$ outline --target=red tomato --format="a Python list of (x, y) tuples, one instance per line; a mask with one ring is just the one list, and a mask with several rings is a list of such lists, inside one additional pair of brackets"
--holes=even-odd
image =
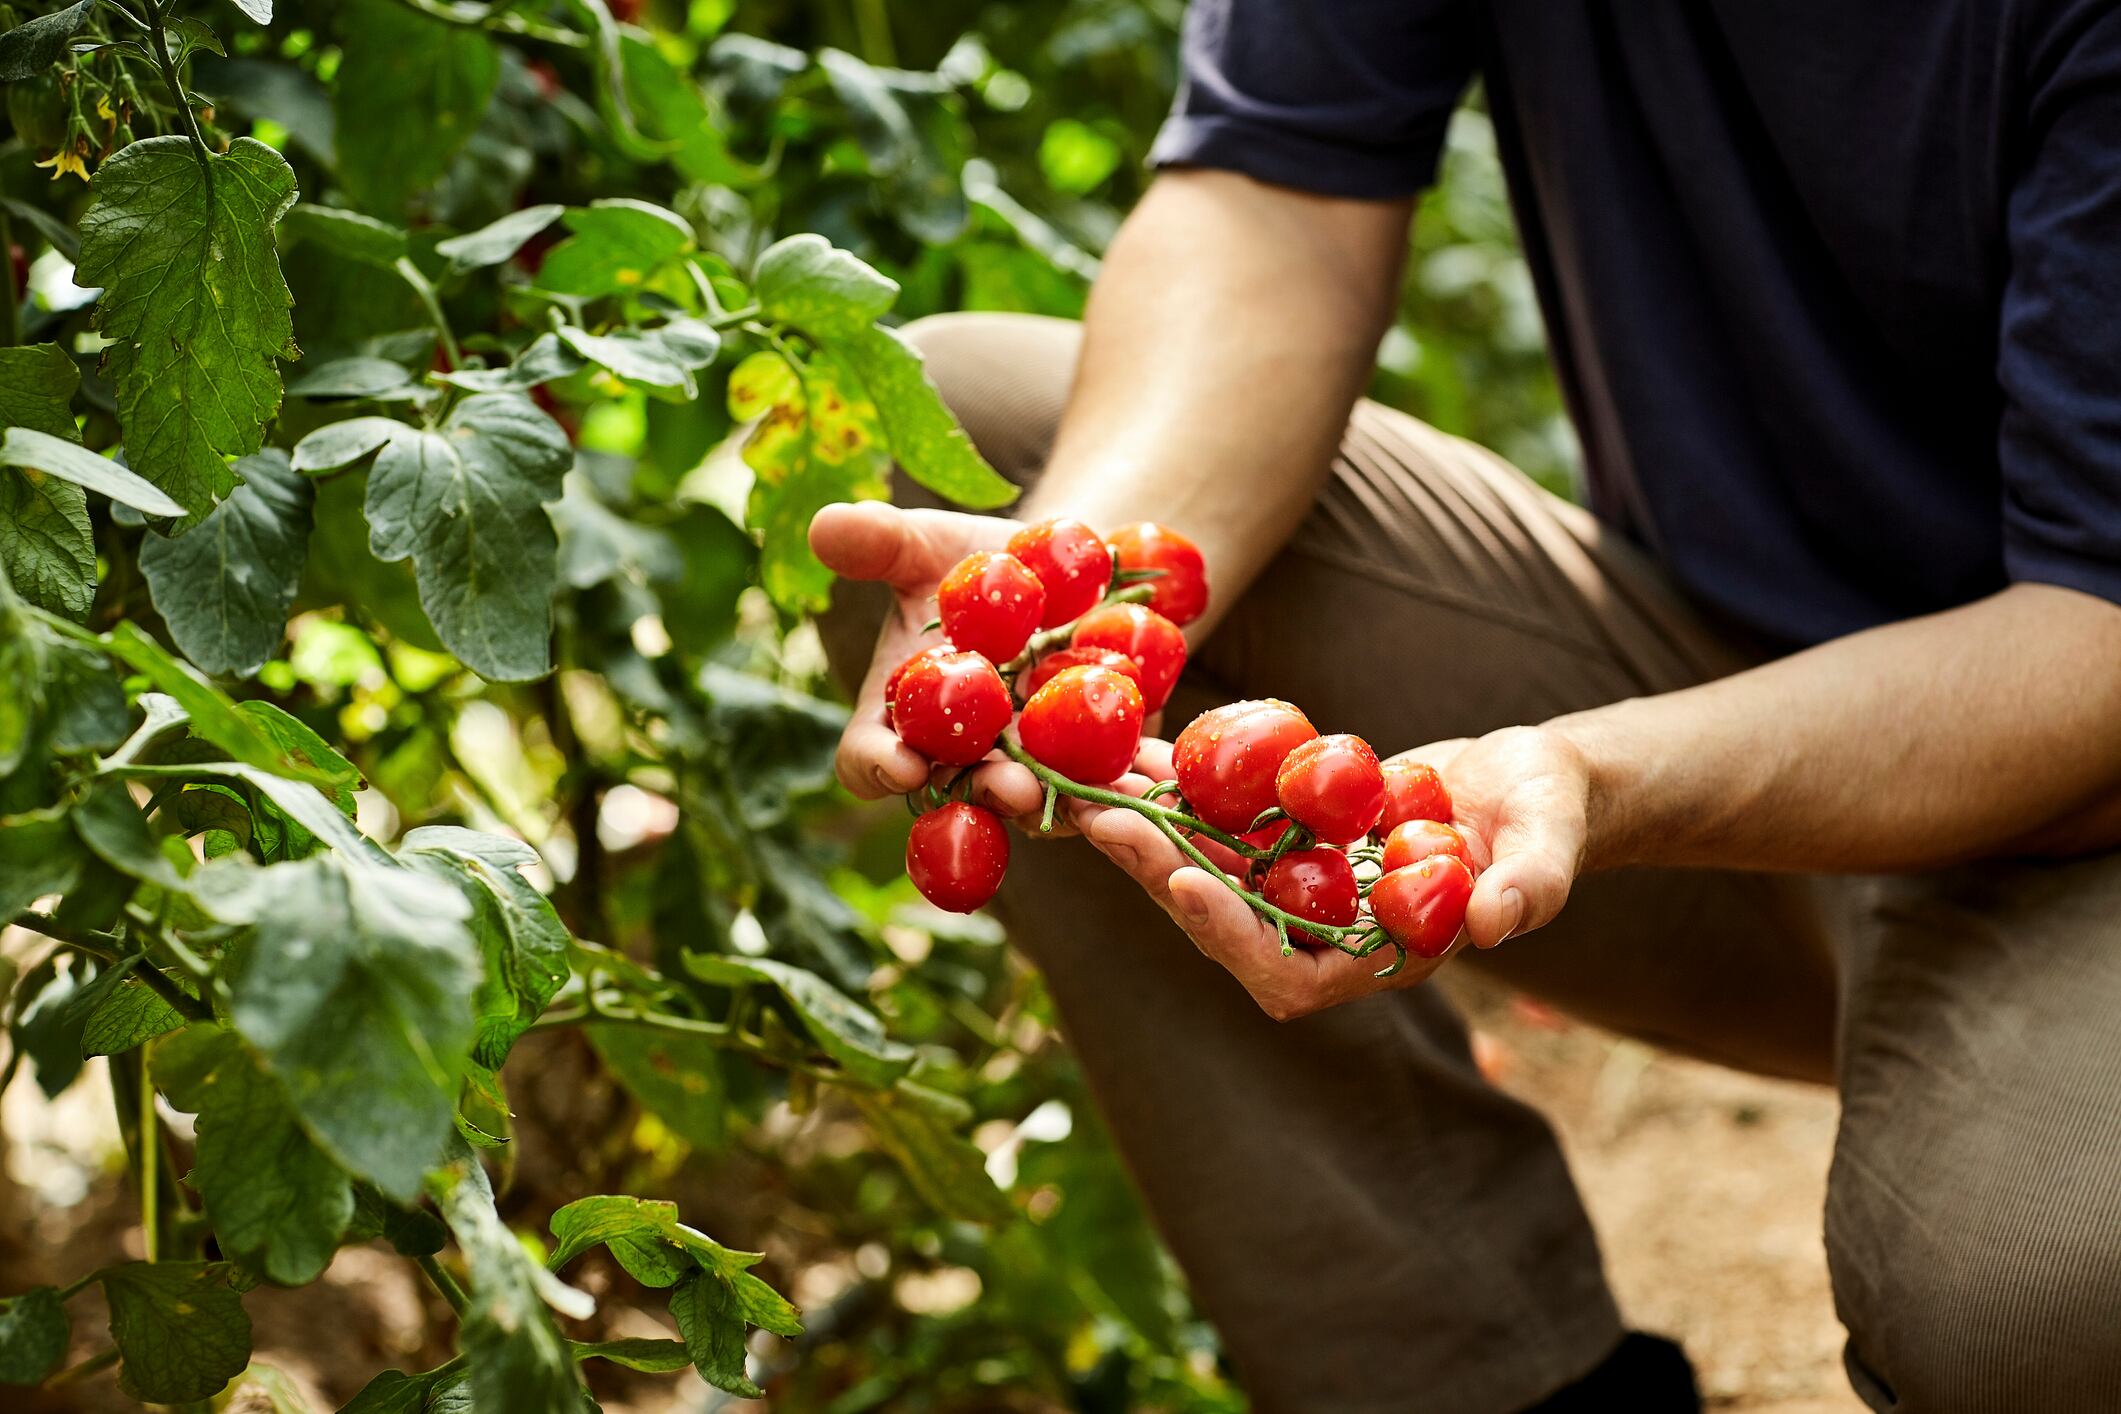
[(1464, 861), (1450, 854), (1437, 854), (1384, 874), (1373, 886), (1369, 902), (1377, 922), (1395, 940), (1420, 957), (1435, 958), (1446, 952), (1461, 930), (1475, 881)]
[(1125, 654), (1107, 649), (1070, 646), (1045, 654), (1018, 676), (1017, 695), (1027, 700), (1063, 669), (1078, 666), (1101, 666), (1123, 673), (1141, 685), (1141, 671), (1139, 665)]
[(1388, 872), (1436, 855), (1451, 854), (1472, 868), (1472, 861), (1468, 844), (1463, 834), (1454, 826), (1431, 820), (1410, 820), (1394, 826), (1385, 838), (1381, 866)]
[(1187, 652), (1184, 636), (1171, 620), (1141, 604), (1123, 603), (1100, 607), (1083, 616), (1070, 636), (1071, 647), (1109, 649), (1130, 657), (1141, 668), (1137, 678), (1149, 712), (1159, 711), (1165, 705), (1185, 665)]
[(888, 677), (884, 692), (887, 723), (894, 720), (894, 704), (899, 686), (909, 668), (925, 659), (933, 659), (947, 656), (957, 651), (945, 643), (928, 647), (901, 663)]
[(912, 826), (906, 849), (906, 871), (917, 890), (936, 907), (956, 913), (972, 913), (992, 899), (1002, 882), (1010, 852), (1007, 830), (996, 814), (971, 804), (953, 801), (921, 815)]
[(1383, 763), (1386, 792), (1386, 802), (1381, 824), (1387, 831), (1406, 821), (1418, 819), (1448, 822), (1453, 817), (1453, 806), (1448, 792), (1436, 771), (1425, 763), (1405, 758), (1396, 758)]
[(1259, 814), (1276, 805), (1275, 778), (1284, 760), (1297, 746), (1318, 736), (1315, 729), (1297, 708), (1275, 699), (1236, 702), (1201, 714), (1181, 732), (1174, 745), (1174, 766), (1181, 793), (1199, 820), (1231, 833), (1247, 830)]
[(1344, 846), (1366, 836), (1382, 816), (1385, 803), (1385, 781), (1375, 751), (1361, 738), (1347, 734), (1333, 734), (1306, 741), (1289, 753), (1276, 775), (1276, 799), (1292, 819), (1309, 828), (1322, 843)]
[[(1292, 850), (1268, 868), (1261, 892), (1267, 902), (1308, 921), (1339, 926), (1353, 925), (1359, 910), (1359, 886), (1350, 860), (1337, 849)], [(1300, 944), (1324, 945), (1299, 930), (1290, 930), (1291, 940)]]
[(1045, 606), (1045, 590), (1031, 570), (1011, 554), (979, 550), (960, 561), (941, 582), (936, 596), (943, 632), (957, 648), (981, 654), (998, 665), (1016, 658), (1038, 626)]
[(1047, 600), (1039, 626), (1049, 629), (1070, 622), (1099, 604), (1112, 580), (1112, 552), (1088, 525), (1074, 519), (1049, 519), (1019, 530), (1007, 543), (1007, 551), (1028, 566), (1044, 588)]
[(1038, 761), (1071, 780), (1088, 785), (1104, 785), (1116, 779), (1130, 769), (1140, 742), (1145, 711), (1141, 692), (1131, 677), (1107, 667), (1081, 666), (1064, 669), (1035, 694), (1020, 714), (1019, 733), (1024, 748)]
[(928, 650), (902, 664), (889, 705), (892, 724), (903, 741), (930, 760), (949, 765), (969, 765), (987, 754), (1012, 716), (1013, 704), (998, 672), (988, 660), (972, 652)]
[(1177, 624), (1184, 625), (1199, 617), (1208, 603), (1209, 592), (1204, 559), (1196, 545), (1184, 536), (1157, 524), (1144, 522), (1124, 526), (1111, 533), (1106, 539), (1119, 569), (1151, 569), (1164, 571), (1160, 577), (1144, 581), (1151, 591), (1150, 606)]

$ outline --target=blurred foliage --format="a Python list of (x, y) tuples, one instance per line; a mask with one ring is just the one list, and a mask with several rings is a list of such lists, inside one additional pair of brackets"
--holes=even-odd
[[(784, 529), (807, 518), (803, 496), (881, 493), (880, 428), (856, 391), (830, 426), (862, 449), (820, 471), (775, 438), (810, 435), (848, 386), (828, 338), (795, 334), (797, 350), (734, 328), (717, 354), (660, 384), (589, 356), (557, 356), (536, 397), (578, 447), (557, 502), (552, 672), (473, 674), (407, 565), (370, 555), (361, 471), (319, 481), (300, 589), (262, 664), (206, 661), (157, 578), (139, 514), (95, 508), (99, 576), (86, 625), (170, 639), (241, 698), (274, 705), (339, 749), (364, 779), (362, 828), (388, 843), (421, 826), (460, 825), (523, 839), (570, 943), (572, 980), (504, 1072), (515, 1117), (466, 1103), (459, 1125), (501, 1165), (500, 1215), (537, 1233), (561, 1204), (598, 1193), (678, 1197), (689, 1221), (767, 1257), (756, 1271), (803, 1309), (804, 1334), (752, 1338), (753, 1376), (789, 1411), (1232, 1410), (1244, 1405), (1102, 1132), (1043, 989), (984, 919), (952, 920), (923, 906), (902, 877), (903, 815), (851, 807), (829, 780), (838, 716), (806, 610), (821, 588)], [(331, 211), (381, 218), (437, 298), (473, 375), (528, 366), (551, 311), (618, 308), (601, 335), (652, 333), (664, 317), (561, 247), (595, 203), (629, 198), (677, 212), (697, 246), (676, 264), (732, 300), (776, 240), (813, 231), (898, 282), (891, 322), (959, 308), (1079, 315), (1099, 254), (1147, 180), (1142, 162), (1175, 83), (1178, 0), (573, 0), (483, 7), (451, 0), (284, 0), (262, 28), (221, 4), (186, 5), (227, 41), (191, 59), (212, 142), (249, 135), (284, 155), (306, 204), (279, 231), (300, 360), (267, 448), (395, 409), (440, 366), (423, 291)], [(1383, 347), (1376, 396), (1499, 449), (1548, 485), (1567, 487), (1574, 461), (1485, 118), (1475, 102), (1453, 127), (1443, 184), (1423, 202), (1397, 326)], [(78, 434), (88, 449), (108, 449), (128, 427), (122, 398), (96, 364), (89, 297), (71, 283), (88, 173), (174, 118), (128, 67), (96, 58), (65, 86), (43, 77), (11, 87), (0, 221), (31, 265), (19, 342), (55, 341), (82, 362)], [(242, 781), (183, 820), (208, 850), (295, 862), (316, 843)], [(45, 968), (19, 988), (10, 1023), (48, 1089), (71, 1077), (49, 1024), (93, 967)], [(884, 1031), (851, 1039), (816, 1018), (780, 967), (800, 968), (866, 1003)], [(487, 260), (452, 239), (545, 203), (571, 211)], [(739, 1048), (627, 1020), (655, 1010), (757, 1040)], [(591, 1364), (592, 1392), (647, 1377)], [(480, 1229), (467, 1219), (458, 1236), (479, 1280)], [(438, 1199), (454, 1215), (469, 1184), (451, 1180)]]

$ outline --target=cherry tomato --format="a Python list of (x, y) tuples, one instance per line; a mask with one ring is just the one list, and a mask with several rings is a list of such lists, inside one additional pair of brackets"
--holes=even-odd
[(981, 654), (997, 665), (1015, 659), (1038, 626), (1045, 604), (1045, 590), (1031, 570), (1011, 554), (979, 550), (959, 562), (941, 582), (936, 596), (943, 632), (958, 649)]
[(1375, 751), (1361, 738), (1347, 734), (1334, 734), (1307, 740), (1290, 752), (1276, 774), (1276, 799), (1292, 819), (1310, 829), (1320, 842), (1344, 846), (1366, 836), (1383, 814), (1386, 784)]
[(1123, 653), (1107, 649), (1070, 646), (1045, 654), (1018, 676), (1017, 695), (1027, 700), (1063, 669), (1078, 666), (1100, 666), (1124, 673), (1141, 686), (1141, 670), (1135, 660)]
[(995, 813), (967, 803), (953, 801), (921, 815), (912, 826), (906, 849), (906, 871), (917, 889), (934, 906), (955, 913), (972, 913), (990, 901), (1002, 882), (1010, 852), (1007, 830)]
[[(1267, 870), (1261, 893), (1267, 902), (1308, 921), (1339, 926), (1353, 925), (1359, 910), (1359, 889), (1354, 870), (1346, 855), (1336, 849), (1293, 850), (1278, 860)], [(1316, 946), (1324, 943), (1298, 930), (1289, 931), (1292, 942)]]
[(1130, 769), (1140, 742), (1145, 712), (1142, 695), (1132, 678), (1114, 669), (1096, 666), (1067, 667), (1043, 686), (1026, 705), (1019, 720), (1019, 735), (1025, 749), (1042, 764), (1080, 784), (1105, 785)]
[(927, 650), (902, 664), (889, 704), (892, 724), (903, 741), (930, 760), (949, 765), (968, 765), (986, 755), (1010, 720), (1014, 705), (995, 667), (978, 653)]
[(1396, 758), (1383, 763), (1386, 792), (1385, 810), (1381, 818), (1381, 827), (1389, 830), (1406, 821), (1420, 819), (1449, 822), (1453, 814), (1453, 806), (1448, 792), (1436, 771), (1425, 763), (1405, 758)]
[(1451, 854), (1437, 854), (1384, 874), (1373, 886), (1369, 902), (1377, 922), (1395, 940), (1420, 957), (1435, 958), (1446, 952), (1461, 930), (1475, 881), (1464, 861)]
[(1174, 766), (1181, 793), (1199, 819), (1231, 834), (1249, 829), (1259, 814), (1276, 805), (1275, 778), (1284, 760), (1298, 745), (1317, 736), (1316, 730), (1298, 709), (1277, 699), (1240, 701), (1202, 713), (1182, 731), (1174, 744)]
[(887, 722), (894, 722), (894, 704), (899, 686), (909, 668), (920, 661), (948, 656), (958, 651), (946, 644), (939, 644), (928, 647), (901, 663), (888, 677), (884, 692)]
[(1382, 867), (1387, 873), (1435, 855), (1447, 854), (1457, 857), (1471, 869), (1472, 861), (1468, 844), (1463, 834), (1455, 826), (1431, 820), (1409, 820), (1394, 826), (1385, 838), (1382, 856)]
[(1204, 558), (1192, 541), (1172, 530), (1153, 523), (1142, 522), (1120, 527), (1106, 538), (1119, 569), (1161, 569), (1161, 576), (1141, 582), (1151, 589), (1150, 606), (1180, 626), (1198, 618), (1207, 605), (1209, 593)]
[(1049, 519), (1024, 528), (1011, 537), (1005, 548), (1031, 570), (1046, 591), (1046, 603), (1039, 627), (1052, 628), (1073, 621), (1100, 603), (1112, 579), (1112, 552), (1088, 525), (1073, 519)]
[(1157, 712), (1165, 705), (1185, 665), (1187, 652), (1184, 636), (1172, 621), (1144, 605), (1124, 603), (1100, 607), (1083, 616), (1071, 635), (1071, 645), (1080, 648), (1104, 648), (1127, 655), (1141, 667), (1137, 678), (1149, 712)]

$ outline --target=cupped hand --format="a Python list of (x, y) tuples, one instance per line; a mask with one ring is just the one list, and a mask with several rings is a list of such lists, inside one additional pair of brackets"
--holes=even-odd
[[(1565, 902), (1584, 852), (1588, 776), (1580, 752), (1565, 737), (1544, 728), (1514, 728), (1477, 739), (1442, 742), (1403, 754), (1436, 767), (1453, 795), (1457, 821), (1470, 837), (1480, 871), (1459, 942), (1486, 948), (1551, 921)], [(1391, 978), (1375, 976), (1393, 955), (1387, 950), (1359, 960), (1330, 947), (1300, 948), (1284, 957), (1275, 930), (1221, 881), (1193, 864), (1151, 821), (1128, 809), (1071, 802), (1076, 823), (1089, 841), (1135, 879), (1205, 954), (1229, 970), (1269, 1016), (1285, 1021), (1381, 991), (1419, 985), (1444, 961), (1413, 957)], [(1173, 775), (1169, 743), (1146, 740), (1136, 770), (1115, 788), (1136, 794)]]
[[(957, 562), (972, 551), (1001, 548), (1022, 523), (1009, 519), (929, 509), (902, 509), (883, 502), (829, 504), (816, 514), (809, 529), (810, 546), (826, 566), (845, 579), (882, 582), (894, 590), (895, 604), (880, 631), (875, 652), (836, 753), (835, 768), (841, 783), (858, 798), (873, 799), (916, 792), (931, 779), (931, 764), (901, 740), (886, 718), (884, 689), (891, 672), (913, 654), (942, 640), (940, 633), (922, 629), (934, 616), (934, 596), (939, 582)], [(976, 768), (972, 798), (1006, 815), (1035, 819), (1043, 804), (1042, 789), (1026, 767), (999, 758)]]

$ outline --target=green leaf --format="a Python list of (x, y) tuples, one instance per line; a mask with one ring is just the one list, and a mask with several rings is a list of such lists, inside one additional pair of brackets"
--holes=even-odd
[(120, 623), (104, 640), (110, 651), (134, 667), (184, 709), (194, 733), (226, 751), (239, 762), (288, 779), (333, 785), (342, 779), (336, 765), (321, 764), (290, 749), (275, 727), (262, 725), (259, 714), (240, 712), (234, 702), (187, 665), (180, 662), (130, 621)]
[(572, 235), (549, 252), (538, 273), (537, 284), (546, 290), (587, 299), (633, 292), (645, 286), (665, 264), (693, 247), (693, 229), (681, 216), (664, 208), (628, 198), (612, 198), (567, 213), (564, 219)]
[(572, 375), (586, 366), (584, 359), (562, 343), (556, 334), (548, 332), (533, 340), (508, 367), (496, 369), (463, 369), (440, 375), (442, 381), (476, 392), (526, 391), (541, 384)]
[(992, 509), (1011, 504), (1019, 494), (1018, 488), (994, 471), (978, 453), (926, 374), (919, 354), (890, 329), (871, 327), (827, 340), (830, 347), (851, 367), (875, 404), (895, 460), (919, 484), (959, 504), (974, 509)]
[(104, 495), (151, 515), (170, 516), (183, 514), (185, 508), (130, 470), (73, 443), (27, 428), (15, 427), (0, 438), (0, 465), (43, 472)]
[(98, 1272), (110, 1310), (110, 1330), (121, 1356), (120, 1388), (133, 1398), (152, 1403), (177, 1403), (211, 1398), (248, 1365), (252, 1326), (236, 1292), (229, 1287), (230, 1265), (224, 1262), (131, 1262)]
[(194, 71), (198, 87), (215, 96), (218, 106), (248, 118), (269, 121), (288, 131), (289, 141), (329, 168), (336, 163), (336, 121), (324, 84), (299, 64), (266, 58), (240, 58), (194, 60)]
[(651, 330), (622, 329), (607, 335), (594, 335), (573, 326), (563, 326), (558, 332), (559, 339), (584, 359), (600, 365), (621, 378), (677, 400), (689, 401), (699, 395), (694, 372), (712, 363), (720, 346), (720, 334), (702, 320), (680, 319)]
[(964, 149), (961, 120), (944, 106), (949, 89), (937, 76), (875, 67), (841, 50), (827, 49), (818, 54), (818, 63), (847, 112), (849, 123), (875, 177), (883, 203), (911, 235), (930, 245), (948, 245), (962, 234), (970, 213), (957, 174), (969, 154)]
[(533, 1023), (568, 977), (567, 932), (548, 900), (519, 872), (523, 866), (540, 862), (535, 851), (516, 840), (454, 827), (424, 827), (408, 833), (400, 849), (399, 859), (444, 878), (462, 891), (471, 907), (470, 927), (483, 956), (484, 975), (474, 999), (478, 1030), (472, 1058), (490, 1069), (498, 1069), (517, 1038)]
[(340, 141), (338, 175), (357, 205), (373, 212), (396, 215), (410, 199), (442, 177), (456, 153), (478, 128), (500, 78), (500, 55), (492, 40), (476, 28), (441, 23), (405, 6), (376, 0), (352, 0), (340, 7), (339, 31), (344, 55), (334, 91)]
[(412, 557), (426, 614), (448, 651), (486, 678), (507, 681), (531, 680), (549, 670), (551, 603), (556, 586), (556, 536), (544, 504), (557, 499), (574, 454), (562, 429), (525, 396), (481, 393), (456, 406), (437, 432), (404, 429), (382, 448), (370, 476), (366, 507), (372, 552), (386, 562)]
[(411, 1376), (394, 1369), (384, 1371), (373, 1378), (346, 1404), (339, 1409), (338, 1414), (424, 1414), (431, 1408), (430, 1395), (453, 1373), (456, 1361), (449, 1366)]
[(519, 1414), (581, 1414), (584, 1399), (568, 1343), (560, 1336), (546, 1302), (558, 1298), (573, 1316), (586, 1316), (593, 1308), (585, 1295), (560, 1283), (534, 1261), (496, 1213), (490, 1190), (473, 1159), (461, 1158), (436, 1175), (430, 1187), (465, 1256), (473, 1287), (463, 1321), (462, 1344), (470, 1369), (473, 1407)]
[(753, 286), (764, 314), (820, 336), (855, 333), (889, 311), (899, 295), (899, 286), (852, 254), (831, 245), (823, 236), (807, 233), (786, 237), (765, 250), (758, 261)]
[(229, 962), (230, 1020), (284, 1087), (308, 1133), (344, 1166), (400, 1201), (414, 1197), (448, 1138), (474, 1032), (471, 998), (478, 981), (478, 950), (464, 924), (469, 910), (458, 890), (423, 874), (364, 864), (337, 853), (260, 870), (252, 891), (257, 920)]
[(763, 1282), (743, 1271), (732, 1276), (705, 1269), (680, 1282), (672, 1291), (669, 1304), (688, 1353), (701, 1377), (716, 1387), (742, 1397), (759, 1398), (763, 1393), (745, 1374), (745, 1331), (752, 1324), (791, 1337), (802, 1330), (793, 1308)]
[(287, 453), (273, 447), (236, 463), (245, 482), (210, 512), (175, 538), (150, 535), (143, 543), (138, 559), (155, 605), (183, 653), (207, 673), (249, 676), (271, 656), (282, 642), (306, 555), (313, 500), (310, 484), (291, 468)]
[(409, 1207), (391, 1201), (364, 1180), (354, 1183), (355, 1211), (343, 1239), (349, 1243), (367, 1242), (379, 1238), (386, 1240), (402, 1256), (432, 1255), (442, 1250), (448, 1239), (447, 1230), (437, 1217), (423, 1208)]
[(717, 507), (697, 503), (688, 506), (676, 522), (662, 529), (676, 544), (684, 571), (676, 582), (657, 584), (665, 627), (678, 649), (695, 655), (704, 653), (728, 637), (734, 629), (739, 598), (751, 579), (757, 551), (749, 537)]
[[(96, 560), (84, 493), (76, 484), (36, 471), (11, 466), (0, 469), (0, 564), (18, 592), (31, 603), (78, 621), (86, 617), (96, 584)], [(56, 343), (0, 348), (0, 427), (23, 427), (70, 443), (78, 437), (70, 404), (80, 376), (72, 359)]]
[(917, 1192), (943, 1215), (971, 1221), (1000, 1222), (1013, 1217), (1013, 1208), (985, 1171), (983, 1153), (956, 1131), (966, 1115), (960, 1102), (902, 1079), (894, 1088), (884, 1091), (845, 1089), (846, 1098), (867, 1118), (880, 1146), (901, 1166)]
[(127, 977), (102, 998), (88, 1016), (81, 1040), (84, 1055), (118, 1055), (186, 1025), (186, 1018), (167, 1002), (152, 987), (134, 977)]
[(233, 0), (237, 7), (253, 20), (261, 24), (270, 24), (273, 17), (273, 0)]
[(114, 388), (130, 466), (193, 514), (203, 514), (236, 484), (224, 458), (254, 453), (280, 405), (281, 385), (276, 359), (295, 359), (288, 290), (279, 267), (273, 227), (295, 198), (294, 174), (278, 152), (246, 136), (207, 160), (212, 186), (185, 137), (166, 136), (133, 143), (105, 161), (95, 176), (93, 198), (83, 218), (78, 282), (104, 288), (96, 310), (96, 326), (111, 342), (103, 364)]
[(282, 221), (282, 229), (291, 236), (312, 243), (340, 257), (385, 270), (409, 254), (409, 237), (404, 229), (352, 210), (303, 202), (292, 207)]
[(814, 973), (772, 959), (689, 952), (684, 955), (684, 967), (693, 976), (712, 985), (732, 988), (763, 983), (773, 988), (787, 1003), (817, 1046), (853, 1076), (870, 1084), (888, 1085), (910, 1070), (914, 1057), (913, 1049), (889, 1038), (875, 1015)]
[(636, 1337), (595, 1342), (569, 1342), (571, 1354), (576, 1361), (600, 1359), (643, 1373), (670, 1373), (691, 1365), (691, 1355), (681, 1341)]
[(431, 390), (416, 383), (405, 367), (389, 359), (368, 355), (358, 355), (334, 360), (310, 368), (286, 386), (288, 395), (312, 400), (335, 399), (365, 399), (379, 401), (418, 402), (432, 397)]
[(805, 365), (791, 399), (761, 417), (743, 448), (742, 457), (757, 475), (746, 511), (747, 522), (761, 537), (760, 575), (764, 588), (777, 604), (792, 612), (822, 611), (834, 577), (809, 548), (808, 527), (819, 508), (836, 501), (885, 498), (889, 492), (889, 465), (875, 408), (852, 376), (829, 351), (820, 350)]
[(435, 250), (459, 273), (500, 264), (508, 260), (564, 213), (565, 207), (558, 205), (536, 205), (511, 212), (479, 230), (448, 238), (437, 243)]
[(724, 1098), (719, 1052), (703, 1038), (684, 1036), (633, 1024), (592, 1024), (581, 1028), (598, 1054), (636, 1101), (691, 1147), (713, 1150), (720, 1147), (724, 1136)]
[(49, 1286), (36, 1288), (11, 1298), (0, 1299), (0, 1384), (27, 1385), (40, 1383), (64, 1358), (71, 1335), (70, 1321), (57, 1291)]
[(712, 185), (739, 186), (758, 180), (759, 172), (730, 157), (723, 135), (723, 124), (717, 121), (692, 78), (669, 61), (655, 43), (640, 33), (620, 31), (620, 55), (626, 95), (645, 135), (672, 146), (667, 160), (690, 181)]
[(0, 82), (12, 83), (28, 79), (57, 62), (66, 55), (70, 40), (86, 21), (98, 0), (76, 0), (76, 2), (51, 13), (31, 19), (0, 35)]
[(0, 817), (0, 924), (5, 924), (25, 912), (36, 899), (52, 894), (64, 894), (74, 886), (83, 862), (83, 849), (64, 807), (55, 808)]
[(296, 445), (291, 458), (291, 468), (302, 473), (329, 472), (361, 460), (409, 430), (406, 424), (387, 417), (367, 416), (329, 424), (310, 433)]
[(677, 544), (660, 529), (635, 522), (606, 507), (596, 496), (590, 476), (578, 470), (565, 477), (563, 498), (551, 512), (560, 533), (558, 572), (562, 581), (571, 588), (584, 589), (615, 580), (631, 583), (665, 582), (680, 579), (686, 570)]
[(124, 694), (96, 638), (62, 620), (43, 617), (23, 604), (10, 590), (4, 570), (0, 570), (0, 814), (39, 808), (54, 801), (49, 780), (52, 754), (107, 749), (123, 739), (131, 725)]
[(281, 1087), (264, 1074), (235, 1034), (216, 1025), (197, 1025), (157, 1045), (153, 1060), (154, 1078), (177, 1108), (198, 1116), (194, 1164), (186, 1182), (201, 1194), (221, 1250), (281, 1284), (300, 1285), (313, 1280), (329, 1263), (355, 1208), (349, 1177), (306, 1135)]

